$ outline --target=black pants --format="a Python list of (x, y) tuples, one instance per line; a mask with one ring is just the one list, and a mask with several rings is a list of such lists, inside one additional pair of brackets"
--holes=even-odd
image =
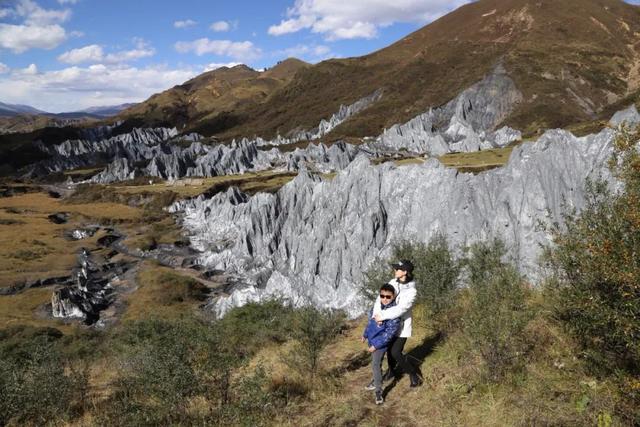
[(408, 361), (406, 356), (403, 353), (403, 349), (405, 345), (407, 338), (396, 337), (387, 350), (387, 358), (390, 370), (396, 375), (403, 373), (408, 374), (416, 374), (416, 368)]

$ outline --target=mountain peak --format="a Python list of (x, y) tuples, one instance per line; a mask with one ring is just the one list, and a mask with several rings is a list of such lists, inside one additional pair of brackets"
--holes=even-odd
[(306, 68), (311, 66), (311, 64), (296, 58), (287, 58), (286, 60), (280, 61), (274, 66), (264, 71), (263, 77), (267, 77), (279, 79), (288, 79), (293, 77), (298, 70)]

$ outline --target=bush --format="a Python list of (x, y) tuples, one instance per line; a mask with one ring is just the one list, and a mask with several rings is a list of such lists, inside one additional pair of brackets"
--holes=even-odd
[(420, 265), (416, 272), (420, 276), (419, 280), (416, 275), (418, 287), (418, 301), (424, 303), (425, 319), (436, 326), (445, 327), (446, 315), (451, 309), (455, 301), (455, 293), (458, 287), (458, 280), (460, 275), (461, 267), (449, 247), (448, 241), (444, 235), (438, 234), (432, 238), (424, 249), (421, 258), (416, 258), (414, 262)]
[(287, 356), (287, 361), (290, 367), (302, 376), (308, 378), (312, 387), (317, 376), (321, 371), (319, 360), (322, 351), (336, 336), (343, 329), (345, 318), (344, 313), (337, 311), (319, 309), (309, 306), (296, 310), (294, 321), (293, 338), (297, 341)]
[(423, 305), (425, 312), (425, 319), (433, 325), (440, 326), (445, 322), (446, 314), (454, 303), (461, 267), (455, 258), (444, 235), (436, 234), (427, 244), (411, 241), (401, 241), (393, 245), (392, 256), (389, 260), (376, 259), (365, 273), (365, 279), (360, 286), (360, 293), (372, 304), (378, 294), (381, 285), (394, 277), (389, 263), (402, 259), (410, 259), (415, 265), (414, 275), (417, 291), (417, 302)]
[(121, 375), (115, 386), (115, 393), (98, 412), (98, 423), (105, 425), (185, 425), (199, 424), (228, 425), (262, 425), (270, 418), (282, 399), (268, 390), (266, 371), (260, 367), (253, 372), (239, 371), (256, 351), (267, 343), (284, 339), (291, 329), (292, 309), (273, 301), (262, 304), (251, 304), (231, 311), (223, 319), (210, 323), (191, 318), (172, 320), (151, 319), (126, 323), (112, 337), (112, 348), (121, 360), (120, 367)]
[(54, 424), (70, 418), (78, 413), (84, 404), (88, 381), (87, 370), (65, 364), (55, 342), (58, 336), (48, 329), (43, 331), (29, 331), (30, 337), (23, 336), (22, 330), (18, 332), (20, 339), (16, 341), (12, 335), (7, 339), (12, 345), (3, 345), (0, 352), (0, 426), (10, 423), (43, 425)]
[(295, 313), (294, 309), (276, 300), (271, 300), (259, 303), (249, 303), (241, 307), (234, 308), (218, 321), (218, 325), (230, 347), (234, 348), (238, 354), (250, 356), (269, 343), (282, 343), (288, 340), (292, 334), (295, 327), (294, 325)]
[(499, 381), (510, 371), (522, 367), (526, 349), (525, 328), (531, 316), (526, 306), (527, 293), (521, 277), (515, 268), (508, 264), (503, 264), (500, 260), (504, 253), (504, 245), (497, 240), (490, 243), (480, 243), (472, 245), (469, 250), (470, 254), (466, 262), (470, 279), (470, 306), (464, 316), (464, 331), (471, 344), (472, 350), (477, 352), (484, 361), (486, 377), (491, 381)]
[[(596, 374), (621, 376), (623, 385), (626, 377), (637, 378), (640, 373), (640, 275), (640, 177), (640, 154), (637, 149), (638, 133), (621, 132), (616, 140), (614, 154), (610, 163), (610, 168), (614, 175), (625, 186), (619, 193), (613, 193), (604, 182), (587, 182), (586, 203), (581, 213), (569, 212), (564, 218), (564, 228), (557, 225), (552, 229), (555, 246), (546, 250), (544, 259), (551, 272), (549, 290), (554, 299), (554, 312), (581, 345), (582, 353)], [(629, 399), (635, 399), (631, 407), (640, 407), (640, 400), (637, 393), (628, 393)], [(640, 411), (636, 410), (635, 415), (630, 416), (640, 423)]]
[(640, 285), (640, 205), (640, 156), (632, 143), (637, 140), (637, 134), (623, 133), (616, 141), (616, 152), (611, 164), (614, 175), (624, 183), (625, 189), (619, 194), (613, 194), (603, 182), (587, 183), (587, 204), (579, 215), (573, 211), (565, 216), (565, 230), (557, 226), (553, 229), (555, 246), (547, 250), (544, 258), (554, 273), (549, 283), (557, 298), (556, 313), (582, 344), (585, 354), (599, 370), (610, 373), (619, 369), (634, 373), (640, 373)]

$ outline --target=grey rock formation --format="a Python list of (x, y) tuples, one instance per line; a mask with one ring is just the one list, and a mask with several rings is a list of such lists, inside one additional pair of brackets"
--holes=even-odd
[(158, 129), (133, 129), (131, 132), (103, 139), (68, 140), (58, 145), (48, 146), (40, 142), (36, 143), (39, 149), (51, 156), (51, 158), (29, 166), (23, 171), (25, 177), (30, 178), (71, 169), (92, 166), (106, 163), (125, 158), (132, 162), (136, 162), (150, 159), (159, 154), (173, 150), (172, 146), (161, 143), (169, 140), (177, 135), (176, 129), (156, 128)]
[(384, 131), (382, 135), (367, 144), (367, 149), (376, 152), (406, 150), (414, 153), (438, 156), (451, 152), (467, 152), (502, 147), (521, 138), (520, 132), (509, 128), (503, 128), (493, 133), (494, 128), (499, 125), (522, 99), (522, 95), (502, 66), (498, 66), (489, 76), (464, 91), (454, 99), (442, 107), (430, 110), (401, 125), (395, 125)]
[(112, 264), (108, 266), (101, 266), (93, 261), (88, 251), (82, 250), (78, 256), (79, 266), (74, 273), (70, 282), (53, 292), (51, 300), (52, 315), (56, 318), (82, 319), (87, 324), (94, 324), (100, 318), (100, 312), (113, 303), (115, 296), (111, 281), (116, 279), (131, 267), (125, 263)]
[(271, 170), (294, 171), (304, 166), (324, 173), (344, 168), (352, 161), (358, 151), (357, 147), (343, 143), (337, 143), (329, 147), (322, 144), (310, 144), (307, 148), (297, 149), (292, 152), (281, 152), (276, 148), (266, 151), (259, 148), (256, 142), (243, 139), (238, 143), (233, 142), (230, 146), (221, 144), (210, 146), (195, 142), (185, 149), (173, 145), (171, 150), (155, 154), (144, 167), (136, 167), (126, 158), (119, 159), (109, 164), (105, 170), (92, 178), (91, 183), (108, 183), (130, 179), (139, 176), (153, 176), (168, 180), (192, 177), (209, 177), (244, 173), (251, 171)]
[(583, 186), (587, 177), (609, 176), (605, 165), (610, 154), (614, 130), (607, 129), (598, 134), (580, 138), (561, 130), (548, 131), (538, 141), (515, 148), (509, 162), (505, 167), (476, 175), (460, 173), (431, 159), (422, 165), (395, 166), (391, 163), (373, 167), (365, 156), (360, 156), (331, 181), (324, 181), (303, 171), (276, 194), (259, 194), (249, 197), (232, 188), (209, 199), (202, 197), (174, 204), (170, 211), (182, 213), (184, 226), (191, 236), (192, 245), (203, 252), (200, 261), (206, 268), (226, 271), (244, 277), (245, 286), (237, 289), (227, 298), (221, 298), (214, 307), (218, 315), (224, 314), (230, 307), (269, 297), (287, 298), (297, 303), (309, 301), (319, 306), (342, 307), (354, 316), (362, 312), (355, 285), (362, 280), (363, 272), (375, 257), (388, 255), (393, 239), (408, 238), (426, 242), (437, 232), (445, 233), (453, 245), (464, 245), (493, 236), (503, 237), (522, 271), (535, 279), (539, 244), (548, 242), (548, 236), (537, 228), (537, 221), (561, 221), (564, 199), (569, 207), (580, 208), (584, 202)]
[[(296, 133), (289, 139), (289, 143), (301, 141), (305, 140), (310, 141), (318, 139), (327, 134), (349, 118), (357, 114), (370, 106), (382, 98), (383, 94), (383, 90), (379, 89), (373, 93), (347, 106), (343, 105), (340, 106), (338, 112), (334, 113), (328, 120), (322, 119), (318, 126), (313, 129)], [(278, 139), (272, 142), (272, 146), (284, 143), (285, 139)]]
[(624, 110), (615, 113), (613, 117), (610, 119), (609, 124), (614, 127), (618, 127), (623, 125), (632, 126), (637, 125), (640, 121), (640, 114), (637, 110), (635, 105), (631, 105), (631, 106)]

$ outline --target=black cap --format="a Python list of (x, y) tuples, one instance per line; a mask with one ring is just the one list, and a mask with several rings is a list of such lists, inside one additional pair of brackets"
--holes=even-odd
[(407, 260), (401, 260), (390, 265), (396, 270), (402, 270), (407, 272), (410, 273), (414, 270), (414, 266), (411, 261)]

